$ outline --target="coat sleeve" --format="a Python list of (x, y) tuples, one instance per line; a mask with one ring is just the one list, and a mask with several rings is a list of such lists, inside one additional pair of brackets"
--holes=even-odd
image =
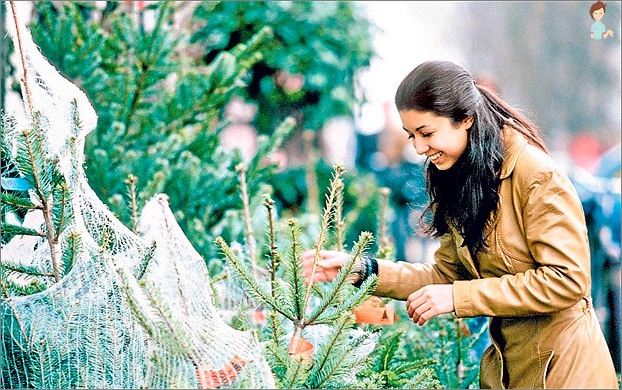
[(397, 262), (386, 260), (378, 259), (378, 281), (373, 295), (393, 298), (400, 300), (406, 300), (411, 293), (424, 286), (430, 284), (450, 284), (459, 279), (466, 279), (468, 275), (463, 265), (459, 262), (454, 241), (450, 234), (446, 234), (440, 238), (440, 246), (434, 254), (435, 263), (412, 263), (401, 261)]
[(520, 204), (514, 204), (515, 212), (522, 214), (523, 230), (514, 233), (523, 235), (534, 263), (534, 268), (519, 273), (466, 281), (458, 281), (454, 283), (454, 301), (457, 316), (464, 317), (481, 315), (492, 316), (525, 316), (555, 312), (571, 306), (590, 293), (590, 254), (584, 214), (577, 192), (567, 176), (558, 169), (540, 169), (535, 162), (533, 171), (513, 180), (518, 180), (521, 188)]

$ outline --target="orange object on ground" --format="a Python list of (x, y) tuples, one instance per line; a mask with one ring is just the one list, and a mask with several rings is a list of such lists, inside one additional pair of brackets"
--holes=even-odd
[(360, 324), (381, 325), (390, 325), (395, 323), (396, 317), (394, 307), (385, 305), (380, 297), (370, 297), (359, 306), (353, 312), (356, 318), (356, 323)]
[(196, 373), (199, 380), (200, 389), (214, 389), (224, 385), (229, 385), (234, 382), (246, 363), (246, 361), (239, 356), (235, 354), (221, 369), (215, 370), (209, 365), (205, 365), (196, 370)]
[(298, 357), (305, 361), (310, 361), (312, 357), (313, 351), (313, 344), (304, 338), (296, 335), (292, 337), (289, 348), (289, 354), (291, 358)]

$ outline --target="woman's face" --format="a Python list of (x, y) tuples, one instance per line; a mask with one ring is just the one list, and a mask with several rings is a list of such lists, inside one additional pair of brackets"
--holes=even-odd
[(425, 155), (439, 170), (446, 170), (452, 167), (464, 152), (466, 150), (468, 139), (468, 130), (471, 126), (473, 122), (473, 117), (468, 117), (460, 123), (454, 126), (449, 118), (443, 116), (439, 116), (431, 112), (426, 112), (414, 110), (404, 110), (399, 112), (403, 124), (403, 128), (407, 133), (417, 153), (421, 155)]

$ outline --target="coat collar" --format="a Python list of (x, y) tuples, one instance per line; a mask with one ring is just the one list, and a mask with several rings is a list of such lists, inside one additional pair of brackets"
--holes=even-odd
[(506, 151), (506, 155), (502, 163), (500, 179), (504, 179), (510, 176), (516, 165), (520, 153), (528, 143), (527, 139), (517, 130), (510, 125), (505, 125), (503, 129), (503, 135)]

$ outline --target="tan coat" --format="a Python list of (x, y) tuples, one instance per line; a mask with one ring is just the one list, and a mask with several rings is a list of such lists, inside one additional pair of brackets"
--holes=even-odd
[(490, 316), (490, 333), (493, 344), (485, 351), (481, 361), (480, 384), (481, 388), (618, 388), (616, 373), (601, 329), (591, 305), (590, 254), (584, 215), (578, 195), (568, 178), (549, 156), (528, 143), (524, 137), (514, 130), (505, 129), (507, 154), (502, 167), (500, 192), (501, 206), (488, 242), (489, 252), (473, 260), (465, 246), (461, 248), (462, 238), (454, 232), (441, 237), (434, 264), (421, 264), (379, 260), (378, 283), (375, 294), (403, 300), (423, 285), (453, 283), (455, 310), (457, 317)]

